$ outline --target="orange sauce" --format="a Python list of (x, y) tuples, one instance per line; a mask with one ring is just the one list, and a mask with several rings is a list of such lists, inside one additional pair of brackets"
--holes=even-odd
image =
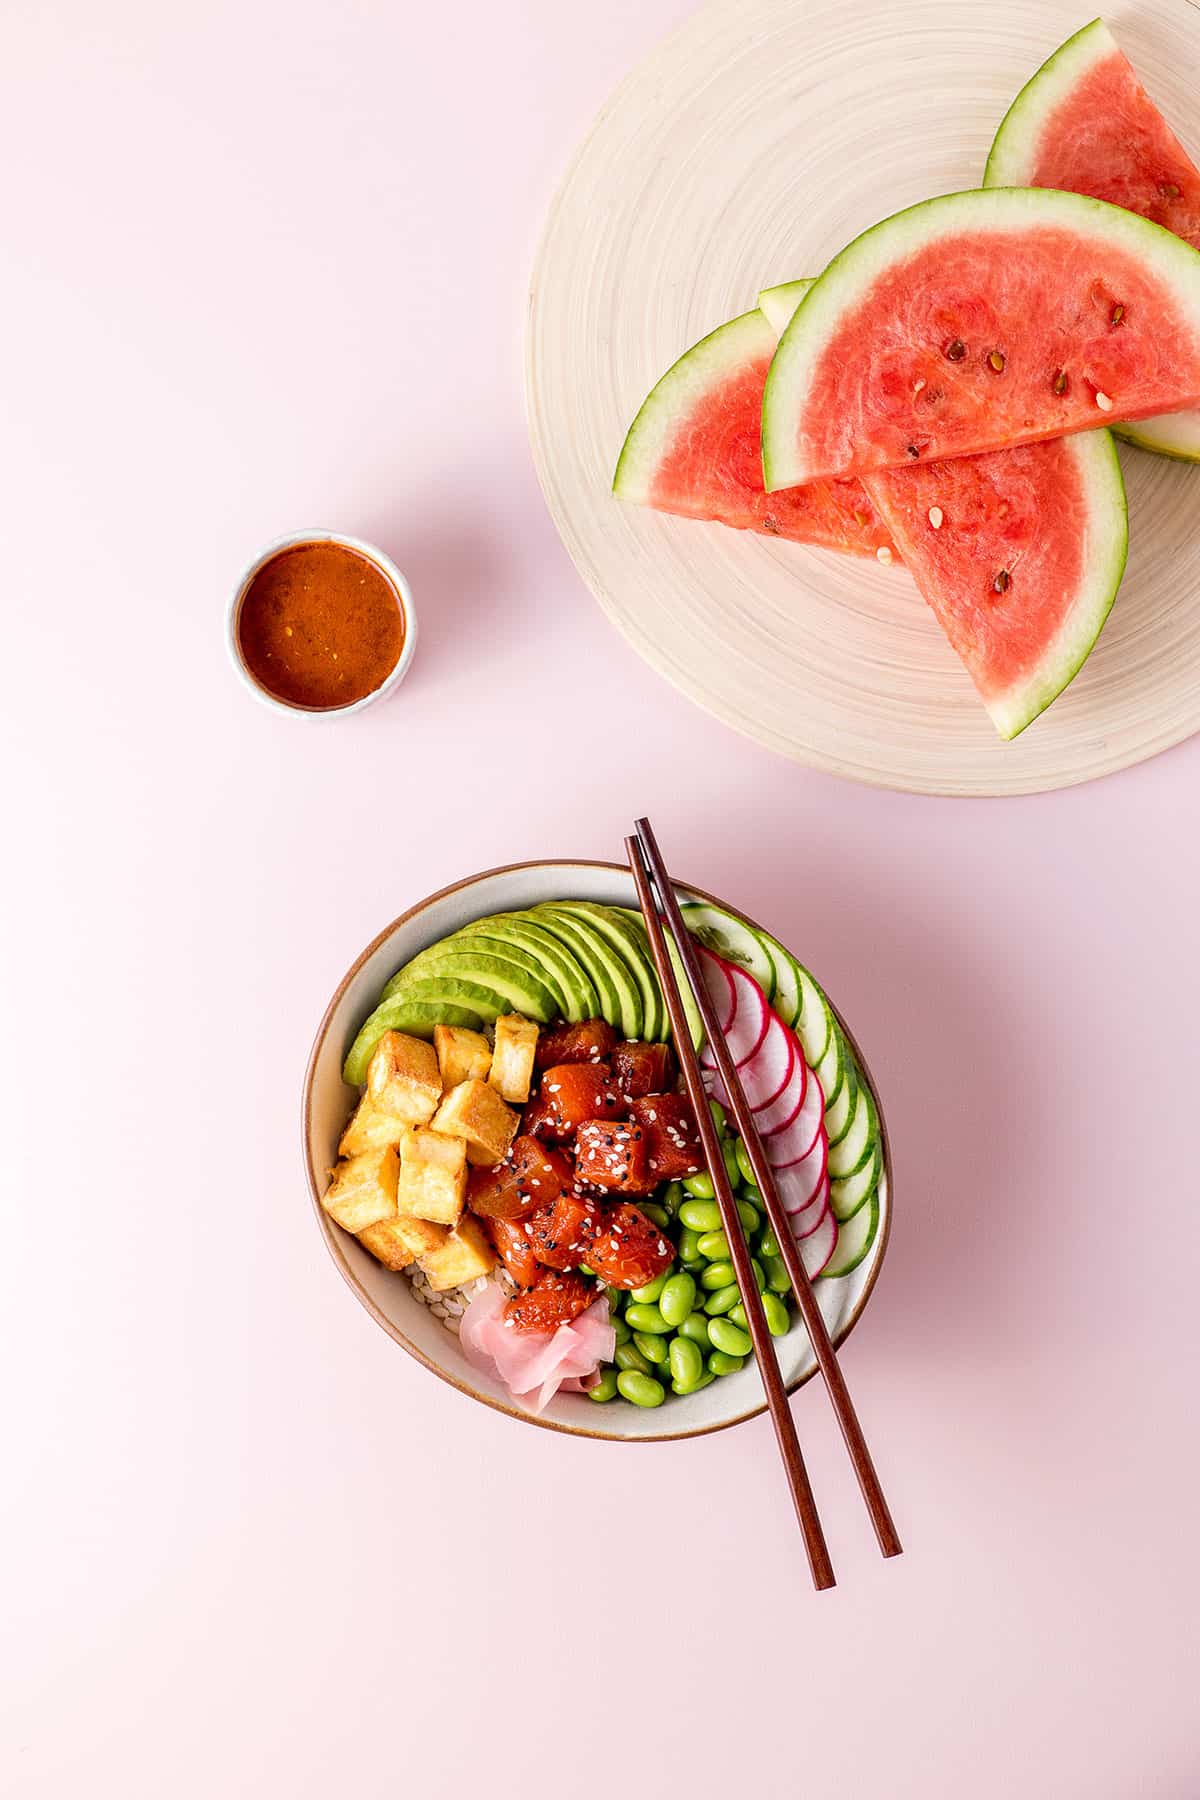
[(271, 695), (293, 706), (328, 711), (349, 705), (377, 690), (396, 666), (404, 646), (405, 620), (396, 590), (374, 563), (350, 548), (335, 543), (311, 542), (281, 550), (256, 573), (244, 597), (237, 626), (239, 646), (249, 672)]

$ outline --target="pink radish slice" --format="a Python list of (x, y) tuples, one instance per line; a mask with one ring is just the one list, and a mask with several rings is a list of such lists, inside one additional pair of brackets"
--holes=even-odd
[(803, 1105), (808, 1084), (808, 1072), (806, 1063), (797, 1043), (789, 1031), (788, 1035), (794, 1055), (788, 1079), (778, 1095), (755, 1111), (755, 1124), (761, 1136), (767, 1136), (780, 1131), (794, 1120)]
[(824, 1117), (824, 1097), (819, 1080), (810, 1069), (803, 1105), (793, 1119), (783, 1128), (768, 1134), (764, 1139), (764, 1149), (773, 1168), (783, 1168), (801, 1160), (809, 1153), (822, 1129)]
[(820, 1196), (822, 1188), (826, 1186), (828, 1150), (825, 1133), (821, 1132), (808, 1155), (795, 1164), (773, 1172), (777, 1191), (786, 1212), (790, 1215), (796, 1215), (811, 1208)]
[(838, 1236), (837, 1222), (831, 1210), (826, 1210), (822, 1216), (818, 1228), (806, 1234), (799, 1242), (802, 1263), (810, 1279), (815, 1279), (829, 1262), (836, 1248)]
[[(767, 1118), (768, 1113), (775, 1123), (782, 1123), (797, 1110), (802, 1101), (806, 1073), (794, 1037), (772, 1013), (765, 1039), (759, 1051), (739, 1072), (742, 1087), (760, 1132), (773, 1128)], [(730, 1111), (729, 1099), (719, 1072), (714, 1069), (706, 1073), (706, 1087)]]
[[(729, 966), (697, 942), (700, 967), (706, 990), (716, 1015), (721, 1021), (721, 1034), (727, 1036), (733, 1022), (738, 998)], [(701, 1050), (701, 1060), (705, 1061), (706, 1043)]]
[[(749, 975), (737, 965), (723, 965), (735, 992), (735, 1004), (732, 1018), (721, 1032), (738, 1072), (756, 1056), (767, 1035), (772, 1015), (762, 991)], [(711, 1045), (707, 1041), (700, 1051), (700, 1061), (708, 1067), (715, 1067), (715, 1059)]]

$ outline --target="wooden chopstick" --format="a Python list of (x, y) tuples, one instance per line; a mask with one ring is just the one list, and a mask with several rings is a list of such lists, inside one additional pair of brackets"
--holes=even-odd
[(836, 1580), (771, 1338), (715, 1126), (653, 894), (641, 843), (636, 837), (628, 837), (626, 848), (658, 976), (669, 1011), (675, 1044), (720, 1211), (774, 1428), (806, 1549), (814, 1586), (819, 1590), (834, 1586)]
[[(776, 1184), (739, 1077), (705, 986), (693, 942), (680, 913), (678, 902), (648, 819), (637, 820), (638, 841), (695, 999), (742, 1138), (806, 1328), (883, 1555), (887, 1558), (902, 1553), (902, 1546), (820, 1308), (777, 1191)], [(740, 1265), (737, 1272), (744, 1296), (747, 1292)], [(681, 1046), (679, 1032), (672, 1017), (677, 1049)], [(708, 1116), (707, 1097), (698, 1109)], [(735, 1234), (739, 1245), (743, 1242), (740, 1227)]]

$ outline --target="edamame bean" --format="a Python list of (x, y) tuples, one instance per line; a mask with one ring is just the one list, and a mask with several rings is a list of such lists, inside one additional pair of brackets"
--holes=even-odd
[(698, 1246), (700, 1255), (708, 1261), (728, 1261), (730, 1252), (727, 1237), (723, 1229), (702, 1234)]
[(684, 1180), (683, 1184), (688, 1193), (701, 1200), (713, 1202), (715, 1190), (710, 1174), (706, 1170), (702, 1170)]
[(736, 1141), (736, 1161), (738, 1170), (742, 1179), (747, 1186), (755, 1187), (755, 1175), (747, 1148), (743, 1140), (739, 1137)]
[(634, 1370), (626, 1370), (617, 1376), (617, 1387), (621, 1396), (635, 1405), (645, 1408), (653, 1408), (661, 1405), (665, 1397), (665, 1390), (661, 1383), (649, 1376)]
[(581, 1263), (578, 1266), (578, 1271), (586, 1277), (595, 1279), (595, 1271), (585, 1264)]
[(722, 1376), (736, 1372), (744, 1366), (744, 1358), (727, 1354), (715, 1349), (708, 1358), (708, 1371), (715, 1376)]
[(688, 1272), (678, 1272), (669, 1276), (658, 1297), (659, 1310), (669, 1326), (677, 1328), (683, 1323), (692, 1311), (696, 1295), (696, 1282)]
[(686, 1226), (686, 1221), (683, 1221), (683, 1228), (680, 1233), (679, 1242), (679, 1260), (683, 1263), (691, 1263), (703, 1260), (700, 1255), (699, 1248), (699, 1232)]
[(751, 1267), (756, 1285), (760, 1294), (764, 1292), (767, 1285), (765, 1270), (757, 1258), (751, 1258)]
[(610, 1401), (618, 1393), (618, 1381), (616, 1369), (605, 1367), (592, 1387), (587, 1390), (589, 1398), (598, 1403)]
[(639, 1304), (651, 1304), (659, 1299), (668, 1278), (667, 1273), (663, 1274), (646, 1284), (633, 1290), (631, 1296), (632, 1301)]
[(610, 1314), (615, 1314), (623, 1308), (627, 1297), (626, 1291), (611, 1285), (606, 1285), (605, 1291), (609, 1304)]
[(660, 1230), (666, 1229), (671, 1221), (671, 1215), (666, 1207), (656, 1202), (642, 1200), (638, 1202), (640, 1210), (656, 1224)]
[(786, 1334), (790, 1327), (790, 1318), (787, 1307), (779, 1296), (768, 1290), (762, 1297), (763, 1308), (769, 1330), (772, 1337), (780, 1337)]
[(783, 1295), (789, 1293), (791, 1284), (786, 1265), (780, 1256), (767, 1256), (764, 1260), (768, 1288), (775, 1294)]
[(690, 1340), (699, 1345), (703, 1351), (710, 1347), (709, 1323), (703, 1312), (694, 1311), (685, 1318), (678, 1329), (678, 1335)]
[(681, 1396), (696, 1393), (714, 1381), (715, 1377), (711, 1372), (704, 1371), (696, 1382), (685, 1385), (672, 1383), (672, 1391)]
[(725, 1135), (727, 1126), (727, 1116), (724, 1108), (721, 1103), (715, 1100), (709, 1100), (709, 1106), (711, 1115), (717, 1130), (720, 1134)]
[(710, 1326), (710, 1337), (716, 1351), (731, 1357), (742, 1359), (748, 1354), (752, 1347), (752, 1341), (748, 1333), (732, 1323), (726, 1318), (714, 1318)]
[(727, 1178), (731, 1186), (736, 1188), (739, 1180), (739, 1167), (735, 1147), (741, 1140), (726, 1138), (722, 1140), (722, 1151)]
[(648, 1376), (651, 1372), (651, 1365), (634, 1343), (630, 1342), (618, 1346), (615, 1351), (614, 1362), (619, 1371), (639, 1373)]
[(764, 1228), (759, 1242), (758, 1251), (763, 1260), (780, 1256), (780, 1246), (773, 1230), (768, 1223)]
[(636, 1331), (633, 1335), (634, 1343), (651, 1365), (660, 1365), (668, 1362), (669, 1350), (668, 1340), (661, 1336)]
[(676, 1336), (671, 1342), (669, 1353), (669, 1366), (673, 1385), (688, 1387), (704, 1373), (704, 1361), (700, 1348), (688, 1338)]
[(624, 1318), (619, 1314), (609, 1316), (614, 1331), (615, 1343), (618, 1346), (628, 1343), (632, 1335), (630, 1327)]
[(727, 1316), (733, 1323), (743, 1329), (747, 1329), (747, 1318), (744, 1304), (740, 1303), (732, 1308)]
[(722, 1288), (735, 1281), (735, 1272), (733, 1264), (729, 1260), (709, 1263), (701, 1272), (699, 1279), (700, 1286), (706, 1290), (711, 1291)]
[(740, 1301), (740, 1294), (736, 1281), (711, 1293), (704, 1304), (704, 1311), (710, 1320), (715, 1317), (726, 1314)]
[(744, 1232), (748, 1234), (752, 1233), (757, 1229), (760, 1222), (760, 1214), (756, 1207), (744, 1198), (738, 1198), (736, 1204), (739, 1217)]
[(626, 1309), (625, 1318), (634, 1333), (647, 1333), (659, 1336), (669, 1336), (671, 1328), (661, 1313), (657, 1305), (631, 1303)]
[(661, 1196), (662, 1203), (672, 1215), (677, 1214), (680, 1206), (684, 1202), (685, 1193), (681, 1182), (676, 1180), (668, 1183)]
[(709, 1199), (690, 1199), (684, 1202), (680, 1209), (679, 1216), (682, 1225), (697, 1235), (721, 1228), (721, 1216), (720, 1209), (715, 1200)]

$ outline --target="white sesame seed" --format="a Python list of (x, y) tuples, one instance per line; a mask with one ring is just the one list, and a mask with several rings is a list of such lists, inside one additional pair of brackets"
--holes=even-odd
[(1097, 391), (1095, 398), (1097, 406), (1106, 412), (1111, 410), (1113, 403), (1110, 397), (1102, 391)]
[(927, 384), (925, 378), (920, 378), (914, 383), (913, 390), (914, 397), (920, 393), (924, 389)]
[(887, 545), (882, 545), (877, 548), (876, 554), (877, 559), (881, 564), (888, 565), (893, 561), (893, 555), (891, 550)]
[(944, 516), (941, 508), (935, 506), (929, 509), (928, 517), (930, 525), (935, 529), (940, 529)]

